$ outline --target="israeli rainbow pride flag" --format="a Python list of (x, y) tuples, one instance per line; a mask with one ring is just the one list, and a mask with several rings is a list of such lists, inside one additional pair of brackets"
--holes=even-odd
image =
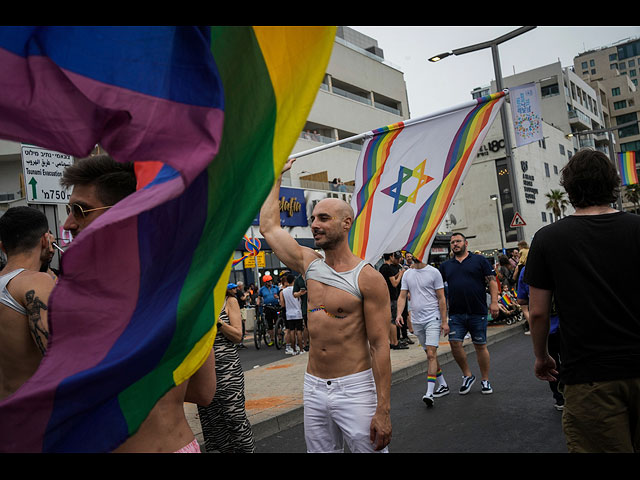
[(617, 154), (618, 162), (618, 166), (620, 174), (622, 186), (638, 184), (638, 175), (636, 167), (636, 151), (628, 151)]
[(449, 207), (456, 194), (507, 94), (503, 91), (418, 119), (401, 122), (371, 131), (366, 136), (356, 170), (355, 187), (351, 202), (356, 216), (348, 237), (352, 252), (369, 262), (374, 263), (385, 253), (401, 250), (412, 252), (417, 258), (427, 261), (430, 247)]
[(62, 257), (62, 271), (49, 303), (50, 347), (35, 375), (0, 404), (0, 452), (110, 452), (136, 432), (157, 401), (171, 389), (188, 379), (210, 354), (234, 250), (255, 217), (300, 134), (325, 73), (335, 38), (335, 27), (81, 27), (0, 27), (0, 138), (33, 144), (78, 157), (88, 156), (97, 143), (119, 162), (135, 161), (140, 189), (100, 216), (73, 241)]

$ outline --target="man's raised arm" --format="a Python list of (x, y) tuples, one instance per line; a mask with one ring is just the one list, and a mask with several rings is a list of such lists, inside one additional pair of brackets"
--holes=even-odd
[[(298, 243), (289, 233), (282, 229), (280, 222), (279, 193), (282, 176), (281, 174), (276, 181), (270, 193), (264, 203), (260, 211), (260, 232), (263, 236), (272, 250), (281, 261), (291, 269), (297, 272), (305, 272), (304, 252), (305, 248), (299, 245)], [(282, 172), (283, 173), (290, 169), (295, 159), (292, 159), (287, 162)]]

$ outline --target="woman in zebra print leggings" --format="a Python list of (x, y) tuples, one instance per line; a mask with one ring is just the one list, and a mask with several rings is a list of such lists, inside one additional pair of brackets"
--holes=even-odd
[(236, 345), (242, 338), (242, 321), (239, 307), (235, 294), (237, 285), (230, 283), (227, 287), (225, 303), (219, 316), (217, 335), (214, 344), (216, 379), (216, 391), (212, 402), (207, 406), (198, 406), (198, 411), (204, 438), (204, 445), (207, 452), (211, 453), (216, 450), (222, 453), (253, 453), (255, 449), (253, 434), (251, 426), (246, 415), (244, 389), (244, 377)]

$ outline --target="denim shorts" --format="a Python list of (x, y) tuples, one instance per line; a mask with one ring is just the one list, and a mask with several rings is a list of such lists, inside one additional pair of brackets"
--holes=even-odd
[(487, 344), (486, 335), (488, 322), (487, 315), (469, 314), (454, 314), (449, 316), (449, 325), (450, 329), (449, 336), (449, 341), (463, 341), (466, 334), (469, 332), (473, 343), (476, 344)]

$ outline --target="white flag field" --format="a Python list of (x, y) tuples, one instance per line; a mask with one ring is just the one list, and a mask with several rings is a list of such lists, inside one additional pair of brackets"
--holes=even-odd
[(505, 99), (506, 92), (502, 91), (419, 119), (402, 122), (368, 132), (358, 161), (355, 178), (355, 188), (351, 203), (355, 213), (354, 222), (349, 234), (349, 243), (353, 253), (373, 264), (385, 253), (401, 250), (409, 251), (426, 263), (431, 244), (448, 209)]

